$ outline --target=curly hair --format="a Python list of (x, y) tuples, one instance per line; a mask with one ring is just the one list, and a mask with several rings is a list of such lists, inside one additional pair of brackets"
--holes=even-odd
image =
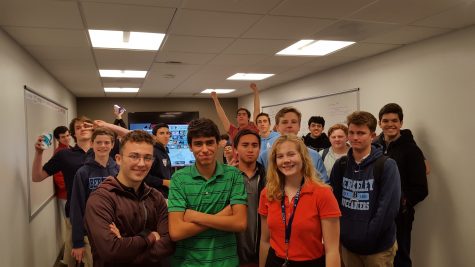
[(282, 200), (282, 189), (284, 186), (285, 180), (285, 176), (278, 168), (276, 161), (277, 151), (282, 144), (286, 142), (290, 142), (294, 144), (302, 160), (302, 168), (301, 172), (304, 179), (305, 183), (312, 183), (327, 187), (327, 185), (322, 181), (313, 164), (307, 148), (301, 138), (291, 134), (292, 135), (282, 135), (274, 142), (269, 158), (269, 164), (267, 170), (267, 175), (266, 177), (267, 181), (266, 185), (267, 191), (267, 197), (269, 201), (278, 200)]

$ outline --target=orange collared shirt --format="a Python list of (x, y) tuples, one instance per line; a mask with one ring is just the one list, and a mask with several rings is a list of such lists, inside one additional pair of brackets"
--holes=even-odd
[[(289, 260), (298, 261), (305, 261), (319, 258), (325, 254), (322, 242), (322, 238), (321, 219), (340, 217), (341, 215), (338, 204), (332, 192), (330, 187), (326, 187), (316, 184), (306, 182), (302, 188), (299, 201), (297, 206), (292, 225), (291, 237), (289, 244)], [(267, 217), (267, 223), (269, 228), (270, 238), (270, 245), (275, 251), (277, 256), (281, 258), (285, 258), (285, 230), (282, 218), (281, 201), (275, 200), (269, 202), (267, 198), (267, 192), (266, 187), (261, 193), (258, 213)], [(293, 208), (294, 198), (290, 204), (286, 195), (285, 198), (286, 222), (288, 223)]]

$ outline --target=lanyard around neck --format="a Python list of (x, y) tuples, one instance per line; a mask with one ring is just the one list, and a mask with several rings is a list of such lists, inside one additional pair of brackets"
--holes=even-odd
[(290, 216), (288, 224), (286, 224), (286, 220), (285, 201), (285, 193), (283, 189), (282, 192), (282, 197), (281, 204), (282, 214), (282, 218), (285, 230), (285, 243), (287, 246), (290, 240), (292, 224), (298, 202), (300, 197), (300, 193), (303, 182), (303, 180), (302, 179), (302, 183), (299, 187), (294, 198), (294, 203), (292, 212)]

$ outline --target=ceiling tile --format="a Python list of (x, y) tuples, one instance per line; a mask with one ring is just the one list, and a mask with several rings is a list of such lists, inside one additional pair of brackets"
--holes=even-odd
[[(250, 93), (248, 81), (230, 81), (225, 79), (237, 72), (275, 73), (273, 77), (258, 82), (258, 87), (262, 90), (314, 73), (376, 55), (424, 39), (475, 23), (475, 3), (471, 0), (403, 0), (397, 1), (369, 0), (335, 1), (315, 0), (97, 0), (0, 0), (0, 25), (20, 46), (24, 48), (62, 84), (77, 96), (104, 97), (103, 86), (140, 87), (139, 94), (108, 94), (109, 97), (189, 97), (211, 98), (198, 93), (207, 88), (231, 87), (238, 90), (221, 98), (232, 98)], [(107, 29), (168, 32), (160, 51), (136, 51), (101, 49), (91, 49), (85, 25)], [(290, 57), (274, 56), (277, 52), (303, 38), (318, 38), (359, 41), (354, 45), (323, 57)], [(97, 67), (107, 69), (132, 69), (150, 71), (145, 79), (100, 78)], [(181, 64), (163, 63), (168, 61), (182, 62)]]
[(99, 79), (97, 71), (89, 70), (83, 70), (78, 69), (74, 70), (54, 70), (55, 77), (69, 89), (74, 95), (78, 97), (91, 96), (105, 96), (103, 89), (100, 79)]
[(66, 60), (82, 60), (93, 61), (92, 51), (91, 48), (85, 47), (66, 47), (44, 46), (25, 46), (26, 50), (28, 50), (34, 57), (40, 61), (45, 60), (57, 60), (61, 59)]
[(84, 30), (71, 30), (57, 29), (35, 28), (13, 27), (4, 27), (4, 30), (8, 32), (9, 35), (19, 43), (24, 46), (41, 46), (64, 47), (89, 47), (86, 34)]
[(63, 1), (18, 1), (9, 0), (0, 2), (0, 25), (5, 26), (38, 27), (42, 27), (66, 29), (84, 29), (83, 25), (78, 7), (75, 2)]
[(63, 59), (59, 60), (44, 60), (40, 61), (41, 64), (49, 70), (53, 72), (54, 73), (58, 71), (65, 71), (63, 72), (72, 71), (80, 71), (94, 73), (95, 77), (99, 77), (99, 72), (98, 72), (94, 63), (92, 60), (88, 61), (82, 60), (66, 60)]
[(209, 0), (202, 0), (198, 1), (194, 0), (185, 0), (182, 8), (201, 10), (217, 11), (238, 12), (245, 13), (262, 14), (266, 13), (280, 2), (283, 0), (241, 0), (237, 1)]
[(223, 53), (228, 54), (245, 54), (268, 55), (273, 55), (294, 43), (295, 43), (295, 40), (275, 40), (253, 39), (238, 39), (227, 48)]
[(166, 95), (167, 97), (178, 98), (204, 98), (209, 96), (204, 96), (198, 93), (191, 93), (183, 92), (173, 91)]
[(346, 64), (355, 60), (356, 60), (357, 56), (340, 56), (337, 54), (330, 54), (332, 55), (325, 56), (314, 60), (300, 66), (298, 66), (303, 68), (306, 67), (314, 69), (316, 71), (318, 71), (322, 69), (334, 67), (334, 66)]
[(228, 77), (234, 74), (239, 71), (239, 67), (208, 66), (207, 66), (201, 68), (196, 72), (180, 84), (173, 92), (191, 92), (198, 93), (205, 89), (210, 88), (220, 88), (218, 86), (225, 82)]
[(396, 1), (378, 1), (371, 5), (350, 16), (350, 18), (369, 21), (406, 24), (425, 17), (436, 14), (455, 5), (458, 0), (419, 0), (415, 1), (411, 0), (400, 0)]
[(203, 53), (196, 53), (176, 52), (159, 52), (158, 57), (157, 55), (156, 62), (159, 63), (165, 63), (170, 61), (179, 62), (186, 64), (193, 64), (200, 65), (205, 64), (212, 60), (217, 54)]
[(453, 29), (460, 28), (470, 25), (475, 24), (475, 1), (463, 1), (463, 3), (455, 7), (442, 12), (432, 16), (422, 19), (411, 24), (416, 25), (434, 27), (449, 28)]
[(439, 35), (448, 31), (448, 29), (435, 28), (423, 27), (409, 26), (405, 26), (395, 30), (384, 33), (362, 41), (371, 43), (392, 44), (407, 44), (429, 38), (430, 37)]
[(353, 45), (341, 50), (335, 52), (327, 56), (328, 57), (338, 56), (339, 57), (347, 57), (354, 60), (355, 59), (372, 56), (384, 52), (395, 49), (402, 45), (382, 44), (361, 43), (357, 43)]
[(274, 80), (277, 81), (285, 82), (297, 79), (314, 73), (318, 71), (320, 68), (314, 66), (312, 67), (306, 66), (300, 66), (289, 70), (279, 74)]
[(314, 37), (317, 39), (332, 40), (358, 41), (380, 34), (394, 29), (398, 27), (398, 24), (377, 23), (357, 21), (342, 20), (316, 33)]
[(81, 2), (96, 2), (100, 3), (121, 4), (136, 5), (147, 6), (151, 6), (168, 7), (172, 7), (176, 8), (181, 6), (182, 2), (182, 0), (78, 0)]
[(102, 78), (102, 82), (104, 87), (112, 87), (131, 88), (138, 88), (142, 87), (142, 86), (144, 79), (140, 79), (122, 78)]
[(287, 0), (283, 2), (270, 12), (270, 14), (275, 15), (297, 16), (306, 17), (333, 18), (342, 18), (375, 1), (376, 0), (354, 0), (350, 1), (344, 0), (334, 0), (330, 1), (326, 0)]
[(177, 52), (204, 53), (219, 53), (232, 43), (234, 39), (230, 38), (219, 38), (205, 37), (183, 36), (172, 35), (167, 38), (161, 50), (168, 52), (170, 51)]
[(133, 70), (148, 70), (153, 62), (156, 52), (150, 51), (141, 51), (121, 50), (99, 49), (94, 49), (94, 52), (97, 64), (100, 69), (115, 69), (126, 70), (124, 69)]
[(250, 66), (252, 67), (246, 68), (247, 72), (254, 73), (271, 73), (276, 74), (284, 72), (288, 70), (293, 67), (280, 64), (281, 65), (263, 65), (257, 64), (259, 65)]
[(266, 16), (246, 32), (242, 37), (246, 38), (265, 39), (302, 39), (307, 38), (317, 31), (337, 20), (297, 17), (275, 16)]
[(172, 23), (170, 33), (180, 35), (208, 36), (213, 37), (238, 37), (243, 34), (246, 30), (258, 20), (262, 16), (256, 15), (232, 13), (216, 12), (212, 12), (189, 10), (184, 9), (178, 11)]
[(174, 8), (168, 8), (145, 6), (125, 5), (96, 3), (87, 3), (82, 4), (87, 26), (89, 29), (110, 30), (132, 31), (145, 32), (152, 32), (165, 33), (173, 17), (175, 10)]
[(356, 60), (353, 58), (347, 57), (335, 56), (329, 55), (331, 56), (327, 56), (321, 57), (291, 69), (285, 72), (281, 73), (274, 78), (274, 80), (285, 82), (303, 77), (309, 75), (316, 73), (320, 71), (324, 70)]
[(243, 67), (250, 66), (259, 62), (270, 56), (266, 55), (252, 55), (232, 54), (221, 54), (214, 58), (209, 64), (210, 65), (227, 66), (241, 66)]
[(315, 57), (297, 56), (271, 56), (273, 57), (269, 57), (262, 61), (256, 64), (258, 66), (280, 66), (288, 68), (294, 67), (305, 63), (311, 61), (315, 59)]
[(200, 66), (196, 65), (174, 64), (154, 63), (147, 76), (147, 78), (142, 87), (143, 93), (142, 95), (149, 95), (158, 89), (163, 90), (167, 90), (167, 92), (172, 90), (186, 79), (188, 78), (200, 68)]

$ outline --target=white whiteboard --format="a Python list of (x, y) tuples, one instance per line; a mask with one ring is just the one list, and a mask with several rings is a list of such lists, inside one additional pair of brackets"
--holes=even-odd
[(262, 107), (263, 112), (268, 113), (273, 124), (275, 124), (275, 115), (282, 107), (294, 107), (302, 113), (301, 128), (299, 135), (304, 135), (308, 133), (308, 121), (311, 116), (322, 116), (325, 120), (325, 133), (333, 125), (337, 123), (342, 123), (346, 125), (346, 116), (353, 112), (359, 110), (359, 88), (358, 88), (345, 91), (302, 99), (293, 100), (283, 103), (265, 106)]
[[(27, 140), (28, 174), (27, 180), (29, 201), (30, 221), (54, 196), (54, 189), (53, 180), (51, 176), (40, 182), (32, 183), (31, 174), (32, 163), (35, 152), (34, 145), (39, 135), (43, 133), (52, 133), (57, 126), (63, 125), (67, 126), (68, 119), (67, 116), (67, 108), (63, 107), (44, 97), (30, 90), (25, 85), (24, 96)], [(54, 150), (53, 145), (43, 152), (43, 160), (42, 165), (52, 157)]]

